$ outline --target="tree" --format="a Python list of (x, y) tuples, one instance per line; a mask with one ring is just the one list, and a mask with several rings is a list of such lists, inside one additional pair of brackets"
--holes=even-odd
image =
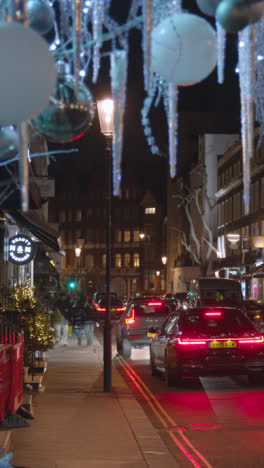
[(201, 276), (206, 276), (210, 265), (210, 261), (212, 258), (212, 254), (218, 252), (214, 246), (213, 227), (213, 223), (216, 206), (216, 200), (208, 196), (207, 187), (207, 177), (206, 167), (201, 165), (198, 169), (196, 173), (199, 177), (199, 184), (190, 188), (181, 181), (179, 192), (171, 196), (179, 201), (178, 208), (183, 207), (189, 226), (189, 231), (188, 233), (174, 226), (169, 226), (170, 230), (175, 230), (181, 233), (181, 241), (186, 250), (190, 255), (195, 263), (200, 266)]

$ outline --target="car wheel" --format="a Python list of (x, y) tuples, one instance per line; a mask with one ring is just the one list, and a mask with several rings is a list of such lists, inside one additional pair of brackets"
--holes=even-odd
[(168, 387), (170, 387), (178, 385), (181, 381), (181, 373), (179, 368), (173, 368), (171, 367), (169, 359), (167, 359), (166, 362), (166, 369), (165, 376), (166, 382)]
[(150, 363), (151, 375), (154, 376), (158, 375), (158, 372), (155, 367), (154, 362), (153, 354), (151, 352), (150, 354)]
[(121, 350), (121, 354), (124, 358), (125, 359), (129, 359), (131, 357), (131, 353), (132, 351), (130, 342), (126, 339), (124, 339), (122, 343)]

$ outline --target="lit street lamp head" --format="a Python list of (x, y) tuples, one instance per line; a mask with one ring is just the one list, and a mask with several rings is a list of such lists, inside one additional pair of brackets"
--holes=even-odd
[(101, 133), (105, 135), (106, 136), (113, 136), (114, 130), (114, 101), (111, 99), (107, 99), (103, 100), (97, 101), (97, 106), (99, 118)]

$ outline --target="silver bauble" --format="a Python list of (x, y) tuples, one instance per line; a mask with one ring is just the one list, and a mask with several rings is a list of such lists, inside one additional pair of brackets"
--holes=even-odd
[(215, 16), (216, 9), (221, 0), (196, 0), (197, 5), (198, 7), (201, 11), (203, 13), (206, 15), (211, 16)]
[(258, 3), (254, 4), (249, 4), (244, 0), (222, 0), (219, 4), (216, 10), (216, 18), (222, 26), (225, 29), (229, 32), (237, 32), (241, 30), (247, 26), (256, 22), (260, 19), (263, 13), (263, 2)]
[(29, 19), (29, 26), (40, 34), (45, 34), (51, 30), (53, 26), (55, 18), (54, 11), (53, 9), (46, 0), (27, 0), (27, 8)]
[(16, 155), (18, 151), (19, 145), (19, 139), (17, 131), (15, 130), (13, 126), (3, 126), (5, 127), (0, 127), (0, 158), (1, 162), (8, 160)]
[(95, 108), (92, 95), (87, 87), (83, 83), (79, 82), (79, 89), (77, 99), (75, 92), (75, 80), (73, 75), (58, 74), (57, 84), (54, 95), (50, 99), (50, 103), (39, 116), (32, 120), (32, 126), (36, 131), (44, 136), (49, 140), (54, 142), (61, 143), (69, 142), (78, 139), (83, 136), (91, 124), (95, 113)]

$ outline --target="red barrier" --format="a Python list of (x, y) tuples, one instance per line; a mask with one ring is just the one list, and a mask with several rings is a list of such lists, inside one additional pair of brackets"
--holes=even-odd
[(10, 372), (11, 378), (10, 389), (7, 407), (8, 411), (8, 414), (15, 414), (22, 402), (23, 392), (23, 370), (24, 372), (23, 363), (23, 343), (17, 343), (9, 347), (8, 352), (10, 356)]
[(10, 393), (11, 385), (11, 365), (10, 350), (13, 345), (4, 345), (0, 347), (0, 422), (4, 420), (7, 415), (7, 410)]

